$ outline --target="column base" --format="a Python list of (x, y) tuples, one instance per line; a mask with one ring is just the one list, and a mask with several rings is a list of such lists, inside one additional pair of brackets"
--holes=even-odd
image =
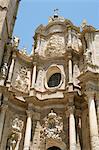
[(70, 146), (70, 150), (77, 150), (76, 145), (77, 144), (73, 144)]
[(72, 82), (68, 82), (68, 92), (72, 92), (73, 90), (73, 83)]
[(8, 87), (9, 88), (11, 84), (11, 82), (9, 81), (6, 82), (6, 87)]
[(29, 150), (31, 149), (27, 146), (25, 146), (23, 150)]
[(33, 87), (32, 89), (31, 87), (30, 92), (30, 96), (35, 96), (36, 93)]
[(91, 138), (91, 146), (92, 150), (99, 150), (99, 137), (98, 136), (94, 136), (92, 137)]

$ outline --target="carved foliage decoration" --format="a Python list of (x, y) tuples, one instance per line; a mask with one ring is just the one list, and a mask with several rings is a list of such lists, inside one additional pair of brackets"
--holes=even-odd
[(19, 149), (19, 145), (22, 137), (22, 132), (23, 126), (24, 124), (22, 120), (17, 117), (14, 117), (16, 118), (12, 120), (11, 123), (11, 128), (10, 132), (11, 132), (7, 140), (6, 150), (15, 150)]
[(27, 68), (25, 67), (21, 67), (18, 73), (17, 72), (17, 77), (15, 81), (15, 88), (16, 88), (24, 92), (27, 92), (28, 90), (28, 82), (29, 78), (27, 76)]
[(63, 37), (59, 35), (52, 35), (48, 41), (45, 52), (45, 55), (49, 57), (52, 56), (57, 56), (62, 55), (65, 51), (65, 44), (64, 37)]
[(47, 138), (57, 139), (58, 140), (62, 140), (61, 135), (61, 134), (63, 131), (63, 124), (62, 117), (58, 116), (57, 115), (57, 114), (52, 111), (54, 110), (51, 110), (51, 111), (48, 115), (44, 120), (44, 124), (42, 125), (42, 129), (40, 133), (41, 133), (41, 139), (43, 140)]

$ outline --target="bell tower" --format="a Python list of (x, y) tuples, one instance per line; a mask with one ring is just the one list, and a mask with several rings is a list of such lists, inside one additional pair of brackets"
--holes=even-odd
[(0, 65), (1, 67), (2, 57), (3, 59), (4, 48), (9, 39), (11, 38), (15, 22), (18, 8), (20, 0), (0, 0)]

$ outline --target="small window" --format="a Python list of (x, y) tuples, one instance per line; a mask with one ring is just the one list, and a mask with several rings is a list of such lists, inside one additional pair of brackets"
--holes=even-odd
[(54, 74), (49, 78), (48, 83), (48, 87), (55, 87), (59, 85), (61, 80), (61, 74), (60, 73), (56, 73)]

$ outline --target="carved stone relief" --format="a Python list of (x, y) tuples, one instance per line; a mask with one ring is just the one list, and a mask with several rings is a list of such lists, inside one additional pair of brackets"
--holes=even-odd
[(27, 71), (28, 71), (26, 67), (21, 67), (17, 74), (17, 77), (15, 81), (15, 88), (16, 88), (22, 91), (27, 92), (28, 92), (28, 82), (29, 78), (27, 76)]
[(78, 85), (79, 84), (79, 80), (76, 78), (80, 75), (80, 71), (79, 68), (77, 64), (74, 65), (73, 73), (73, 77), (74, 85)]
[(6, 62), (5, 62), (1, 68), (1, 75), (3, 76), (7, 76), (8, 68), (8, 66)]
[(45, 51), (45, 55), (49, 57), (52, 56), (58, 56), (63, 54), (64, 52), (65, 54), (65, 44), (64, 37), (57, 35), (52, 35), (48, 41), (47, 46)]
[(63, 124), (62, 117), (58, 116), (57, 115), (57, 114), (52, 111), (54, 110), (51, 110), (51, 111), (48, 115), (44, 120), (44, 124), (42, 126), (41, 133), (40, 131), (41, 135), (41, 140), (43, 140), (47, 138), (48, 139), (52, 138), (53, 139), (61, 140), (62, 142), (62, 138), (61, 135), (63, 131)]
[(18, 48), (20, 40), (18, 37), (15, 36), (13, 37), (11, 42), (13, 47)]
[(85, 59), (85, 63), (92, 63), (92, 53), (90, 49), (86, 49), (86, 52), (84, 53)]
[(11, 132), (7, 140), (6, 150), (18, 150), (19, 149), (19, 145), (22, 137), (22, 132), (23, 126), (24, 124), (22, 120), (20, 120), (17, 116), (15, 119), (11, 121)]

